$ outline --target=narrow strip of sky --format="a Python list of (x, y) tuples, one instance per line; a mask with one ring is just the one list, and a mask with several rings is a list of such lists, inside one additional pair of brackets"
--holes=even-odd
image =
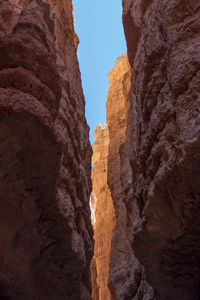
[(121, 0), (73, 0), (74, 5), (75, 29), (79, 37), (80, 43), (78, 49), (78, 56), (80, 67), (83, 87), (86, 103), (86, 116), (88, 124), (90, 127), (90, 140), (92, 144), (94, 140), (92, 135), (98, 123), (106, 123), (106, 114), (105, 105), (107, 96), (108, 84), (107, 74), (113, 67), (117, 58), (121, 55), (126, 52), (126, 46), (122, 23), (122, 5)]

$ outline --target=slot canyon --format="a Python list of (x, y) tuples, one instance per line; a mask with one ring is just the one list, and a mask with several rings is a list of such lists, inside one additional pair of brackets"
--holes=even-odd
[(0, 0), (0, 223), (0, 300), (200, 300), (200, 0), (122, 0), (122, 20), (128, 52), (119, 57), (108, 75), (109, 85), (106, 106), (106, 124), (99, 124), (94, 133), (95, 142), (90, 146), (89, 131), (85, 115), (85, 103), (77, 54), (79, 40), (74, 28), (73, 5), (71, 0)]

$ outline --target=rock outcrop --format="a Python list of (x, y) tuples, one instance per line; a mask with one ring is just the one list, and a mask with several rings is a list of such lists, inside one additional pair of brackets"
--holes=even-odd
[(132, 71), (126, 53), (118, 58), (112, 71), (108, 74), (109, 82), (108, 96), (106, 105), (107, 113), (107, 122), (109, 130), (109, 138), (108, 171), (108, 184), (110, 188), (113, 202), (116, 214), (116, 225), (112, 240), (112, 244), (110, 262), (109, 285), (113, 300), (131, 299), (136, 294), (139, 298), (143, 291), (148, 291), (149, 294), (153, 294), (152, 288), (143, 280), (143, 269), (136, 258), (132, 249), (130, 241), (132, 237), (133, 231), (132, 221), (138, 219), (138, 211), (134, 204), (133, 199), (132, 172), (129, 159), (129, 125), (130, 103), (129, 96), (130, 92)]
[(134, 211), (127, 220), (129, 230), (133, 232), (129, 242), (134, 254), (143, 267), (143, 275), (133, 281), (140, 289), (143, 278), (155, 290), (155, 297), (144, 289), (138, 297), (138, 291), (127, 297), (122, 295), (121, 299), (170, 299), (197, 300), (200, 296), (200, 221), (199, 217), (200, 213), (200, 113), (199, 109), (200, 101), (200, 2), (195, 0), (188, 1), (174, 0), (165, 1), (161, 0), (123, 0), (123, 21), (127, 43), (129, 61), (133, 70), (130, 98), (130, 120), (129, 153), (132, 176), (132, 186), (133, 192), (131, 202), (134, 207)]
[[(110, 264), (109, 285), (113, 299), (123, 299), (125, 285), (127, 285), (127, 278), (129, 277), (130, 269), (131, 252), (129, 242), (129, 235), (126, 224), (127, 220), (126, 210), (126, 206), (123, 200), (123, 189), (121, 181), (121, 176), (122, 166), (121, 162), (122, 147), (126, 148), (127, 131), (129, 110), (130, 103), (129, 98), (131, 73), (131, 69), (128, 61), (127, 54), (125, 54), (118, 58), (112, 71), (108, 75), (109, 82), (108, 95), (106, 104), (107, 116), (107, 123), (109, 130), (109, 143), (108, 166), (108, 184), (110, 188), (113, 203), (115, 208), (116, 218), (116, 225), (112, 241)], [(129, 188), (130, 180), (129, 168), (126, 157), (123, 162), (126, 166), (126, 187)]]
[(94, 300), (110, 300), (111, 298), (110, 291), (108, 287), (109, 267), (110, 260), (111, 240), (115, 226), (115, 213), (109, 187), (107, 183), (107, 170), (108, 160), (109, 138), (109, 133), (108, 128), (104, 123), (103, 125), (99, 124), (96, 129), (94, 133), (95, 141), (92, 146), (93, 150), (92, 162), (93, 164), (92, 176), (93, 190), (93, 196), (95, 196), (97, 200), (95, 212), (95, 217), (96, 221), (94, 225), (94, 237), (95, 241), (94, 254), (93, 260), (91, 266), (92, 275), (93, 297)]
[(93, 254), (92, 226), (90, 220), (89, 198), (91, 191), (90, 173), (91, 167), (91, 149), (88, 136), (88, 127), (85, 120), (84, 111), (85, 106), (76, 54), (78, 40), (74, 31), (71, 0), (38, 0), (26, 1), (14, 0), (10, 1), (0, 0), (0, 7), (0, 173), (0, 295), (0, 299), (25, 300), (46, 299), (50, 300), (61, 299), (91, 300), (90, 267), (90, 261)]

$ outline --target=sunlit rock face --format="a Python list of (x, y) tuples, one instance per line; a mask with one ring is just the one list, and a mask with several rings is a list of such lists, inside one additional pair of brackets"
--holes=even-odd
[(84, 99), (82, 91), (79, 68), (76, 55), (77, 39), (74, 30), (72, 11), (72, 4), (70, 0), (49, 1), (36, 0), (30, 1), (2, 1), (0, 3), (0, 74), (0, 197), (1, 201), (0, 208), (0, 298), (15, 300), (58, 299), (91, 300), (90, 267), (90, 261), (93, 254), (92, 226), (90, 220), (89, 198), (91, 193), (90, 170), (91, 149), (89, 144), (88, 129), (84, 115)]
[(126, 152), (126, 147), (125, 143), (127, 138), (127, 129), (129, 109), (130, 104), (129, 99), (131, 72), (130, 66), (128, 61), (127, 54), (125, 54), (118, 58), (111, 72), (108, 74), (109, 84), (106, 106), (107, 115), (106, 115), (109, 132), (108, 168), (108, 184), (110, 188), (113, 203), (115, 208), (116, 218), (116, 225), (112, 240), (109, 279), (109, 285), (113, 299), (122, 300), (126, 289), (125, 284), (128, 280), (130, 272), (130, 266), (132, 258), (131, 255), (131, 249), (129, 243), (129, 232), (127, 232), (127, 218), (126, 205), (124, 201), (123, 187), (121, 181), (122, 170), (124, 163), (126, 166), (125, 178), (127, 190), (128, 189), (131, 176), (126, 157), (122, 164), (123, 159), (121, 150)]
[(107, 171), (108, 157), (109, 137), (109, 133), (108, 128), (104, 123), (103, 125), (99, 124), (96, 129), (94, 133), (95, 141), (92, 146), (93, 150), (92, 162), (93, 164), (92, 176), (93, 190), (93, 196), (95, 196), (97, 200), (95, 212), (95, 225), (93, 222), (95, 244), (93, 260), (91, 266), (92, 277), (93, 297), (94, 300), (110, 300), (111, 298), (110, 292), (108, 287), (109, 267), (110, 260), (111, 240), (114, 228), (115, 228), (115, 213), (109, 187), (107, 183)]
[(113, 300), (117, 300), (128, 299), (137, 294), (139, 298), (145, 289), (151, 296), (153, 291), (142, 278), (143, 274), (142, 267), (134, 255), (131, 245), (132, 233), (133, 235), (131, 220), (138, 219), (138, 211), (135, 207), (133, 202), (132, 171), (129, 159), (129, 121), (130, 103), (129, 96), (131, 84), (131, 68), (128, 60), (127, 53), (118, 58), (112, 71), (108, 74), (109, 84), (108, 94), (106, 106), (107, 112), (107, 122), (109, 130), (109, 143), (108, 166), (108, 184), (110, 188), (113, 203), (115, 208), (116, 218), (116, 225), (112, 240), (109, 279), (109, 285)]
[[(129, 61), (133, 70), (130, 99), (130, 137), (129, 154), (132, 173), (132, 183), (133, 193), (131, 201), (135, 207), (134, 212), (127, 221), (132, 231), (130, 243), (134, 254), (144, 267), (143, 279), (155, 289), (155, 299), (176, 299), (197, 300), (200, 296), (200, 221), (199, 217), (200, 213), (200, 114), (199, 110), (200, 102), (200, 1), (171, 0), (167, 1), (159, 0), (123, 0), (123, 20), (125, 33), (127, 41)], [(144, 292), (140, 299), (150, 299), (148, 293)], [(123, 299), (138, 299), (135, 293), (131, 296)], [(140, 287), (142, 277), (138, 277), (138, 286)]]

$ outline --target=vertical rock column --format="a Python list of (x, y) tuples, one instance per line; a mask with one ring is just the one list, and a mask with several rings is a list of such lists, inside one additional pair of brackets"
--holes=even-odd
[(108, 287), (109, 267), (110, 259), (111, 241), (113, 233), (115, 226), (115, 213), (113, 205), (110, 191), (109, 187), (107, 183), (107, 171), (109, 139), (109, 133), (108, 128), (105, 124), (101, 125), (99, 124), (96, 129), (94, 133), (95, 141), (93, 145), (93, 153), (92, 160), (93, 166), (92, 175), (93, 189), (93, 193), (97, 199), (95, 214), (96, 223), (94, 225), (94, 236), (95, 242), (94, 255), (91, 267), (92, 274), (93, 296), (94, 300), (111, 300), (110, 292)]
[(102, 126), (98, 126), (94, 134), (96, 140), (93, 146), (93, 170), (92, 175), (93, 187), (93, 191), (97, 197), (97, 205), (95, 214), (96, 218), (96, 224), (94, 225), (95, 237), (95, 253), (91, 267), (92, 272), (93, 294), (93, 299), (114, 300), (133, 299), (134, 296), (140, 298), (144, 296), (149, 297), (146, 299), (153, 299), (154, 292), (144, 279), (144, 273), (143, 268), (135, 256), (131, 246), (133, 231), (132, 219), (138, 220), (139, 216), (139, 211), (133, 200), (132, 171), (129, 158), (129, 126), (130, 104), (129, 96), (131, 84), (131, 77), (132, 73), (127, 54), (125, 54), (118, 58), (112, 71), (108, 74), (109, 82), (108, 96), (106, 106), (108, 127)]
[[(116, 211), (116, 226), (112, 240), (109, 283), (113, 299), (123, 299), (125, 284), (128, 279), (130, 271), (130, 247), (128, 241), (128, 234), (126, 226), (127, 220), (126, 206), (124, 200), (123, 190), (120, 177), (121, 177), (121, 167), (120, 148), (127, 139), (127, 129), (129, 109), (129, 96), (131, 71), (126, 53), (124, 55), (118, 58), (112, 71), (108, 75), (109, 82), (108, 95), (106, 105), (107, 117), (107, 121), (109, 132), (108, 168), (108, 184), (110, 188), (112, 200)], [(125, 176), (129, 181), (129, 171), (127, 168)]]
[(200, 298), (200, 221), (199, 217), (200, 213), (200, 190), (199, 186), (200, 178), (200, 57), (200, 1), (171, 0), (167, 1), (159, 0), (123, 0), (123, 20), (128, 50), (128, 56), (133, 72), (130, 102), (130, 161), (132, 170), (133, 202), (139, 212), (138, 217), (132, 216), (129, 223), (133, 228), (133, 234), (130, 241), (135, 255), (144, 267), (145, 280), (155, 289), (157, 299), (173, 299), (196, 300)]
[(46, 299), (50, 300), (61, 299), (91, 300), (90, 267), (90, 262), (93, 252), (92, 228), (90, 219), (89, 198), (91, 191), (90, 169), (91, 149), (89, 142), (88, 129), (84, 114), (84, 101), (76, 52), (78, 42), (74, 29), (71, 0), (51, 1), (34, 0), (30, 1), (2, 1), (0, 3), (0, 16), (2, 21), (0, 29), (0, 147), (0, 290), (0, 299), (25, 300)]
[(141, 297), (144, 290), (148, 290), (148, 294), (152, 294), (151, 288), (143, 281), (143, 272), (142, 267), (133, 253), (130, 241), (133, 233), (133, 227), (130, 220), (138, 218), (138, 211), (133, 202), (132, 171), (129, 159), (129, 126), (130, 104), (129, 96), (131, 84), (131, 77), (132, 73), (127, 54), (125, 54), (118, 58), (112, 71), (108, 74), (109, 82), (108, 96), (106, 105), (107, 113), (107, 122), (109, 130), (109, 143), (108, 166), (108, 182), (111, 192), (112, 199), (116, 213), (116, 225), (112, 240), (110, 267), (109, 286), (114, 300), (131, 299), (135, 296)]

